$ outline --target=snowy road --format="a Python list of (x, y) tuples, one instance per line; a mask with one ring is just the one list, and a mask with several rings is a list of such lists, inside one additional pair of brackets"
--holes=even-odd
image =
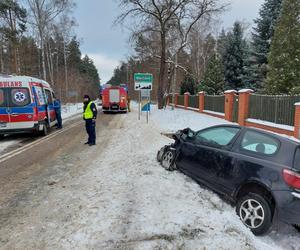
[(255, 237), (244, 227), (235, 214), (234, 209), (216, 195), (200, 186), (179, 172), (170, 173), (163, 170), (155, 160), (156, 151), (170, 140), (162, 136), (160, 132), (178, 129), (187, 126), (198, 128), (224, 122), (224, 121), (206, 116), (200, 116), (195, 120), (195, 113), (183, 111), (153, 111), (149, 125), (145, 125), (145, 119), (138, 121), (136, 112), (125, 115), (102, 115), (97, 123), (98, 144), (95, 148), (83, 145), (85, 138), (83, 124), (74, 120), (73, 126), (44, 143), (34, 146), (29, 154), (24, 152), (0, 164), (0, 249), (7, 249), (214, 249), (299, 249), (299, 235), (289, 227), (265, 237)]

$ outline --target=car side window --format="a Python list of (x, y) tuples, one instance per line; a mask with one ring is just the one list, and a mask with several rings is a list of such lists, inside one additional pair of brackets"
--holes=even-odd
[(239, 128), (231, 127), (216, 127), (218, 128), (207, 129), (203, 131), (198, 132), (195, 137), (196, 142), (202, 143), (209, 144), (212, 146), (226, 146), (230, 144), (230, 143), (239, 131), (240, 130)]
[(296, 151), (295, 157), (294, 160), (294, 167), (295, 169), (300, 170), (300, 147), (298, 147)]
[(5, 101), (4, 90), (2, 89), (0, 89), (0, 107), (6, 106), (5, 105)]
[(49, 104), (53, 104), (53, 99), (50, 91), (49, 90), (45, 90), (46, 97), (47, 99), (47, 103)]
[(39, 104), (40, 105), (44, 105), (46, 104), (46, 100), (42, 89), (41, 87), (35, 86), (34, 88)]
[(241, 148), (244, 150), (260, 154), (267, 155), (271, 155), (275, 154), (278, 150), (280, 146), (280, 145), (279, 141), (271, 137), (272, 136), (265, 135), (261, 133), (253, 131), (247, 131), (244, 135), (243, 140), (242, 138)]

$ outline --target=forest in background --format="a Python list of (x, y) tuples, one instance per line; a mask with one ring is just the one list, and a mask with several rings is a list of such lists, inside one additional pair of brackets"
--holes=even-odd
[(195, 94), (199, 91), (204, 91), (211, 95), (222, 94), (225, 90), (232, 89), (238, 90), (244, 88), (250, 88), (260, 93), (271, 94), (300, 94), (300, 0), (265, 0), (260, 9), (258, 18), (254, 20), (254, 27), (249, 28), (247, 24), (236, 21), (231, 29), (225, 30), (220, 27), (221, 14), (228, 9), (229, 5), (220, 5), (219, 1), (208, 1), (203, 0), (191, 1), (170, 1), (164, 0), (160, 1), (140, 0), (131, 1), (119, 0), (121, 6), (124, 10), (123, 14), (115, 21), (122, 25), (126, 24), (131, 16), (130, 22), (134, 19), (135, 29), (131, 31), (131, 40), (134, 52), (130, 57), (116, 68), (109, 84), (129, 83), (130, 93), (134, 99), (137, 95), (133, 90), (133, 72), (148, 72), (154, 74), (154, 90), (151, 97), (161, 103), (161, 97), (166, 93), (175, 92)]
[(87, 55), (83, 56), (80, 49), (80, 41), (76, 36), (74, 29), (76, 25), (76, 21), (73, 16), (73, 11), (75, 7), (75, 3), (71, 0), (0, 0), (0, 74), (8, 74), (25, 75), (39, 78), (45, 80), (51, 84), (55, 91), (57, 96), (64, 102), (76, 102), (81, 101), (83, 95), (88, 94), (95, 99), (98, 96), (100, 83), (100, 79), (96, 68), (93, 61)]

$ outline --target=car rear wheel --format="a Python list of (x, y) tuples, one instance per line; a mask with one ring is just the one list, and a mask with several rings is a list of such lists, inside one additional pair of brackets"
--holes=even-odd
[(272, 210), (271, 206), (267, 200), (259, 194), (254, 193), (250, 193), (240, 199), (239, 199), (236, 207), (236, 211), (242, 222), (256, 235), (262, 235), (266, 233), (270, 228), (272, 224)]
[(40, 135), (43, 136), (47, 136), (48, 134), (48, 127), (46, 123), (43, 123), (43, 128), (41, 132), (40, 130)]
[(168, 149), (166, 150), (165, 151), (162, 156), (161, 163), (162, 167), (169, 171), (172, 171), (176, 169), (175, 166), (175, 151), (173, 150)]

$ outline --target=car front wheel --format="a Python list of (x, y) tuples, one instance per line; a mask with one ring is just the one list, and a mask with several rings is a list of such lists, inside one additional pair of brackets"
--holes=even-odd
[(236, 211), (242, 222), (256, 235), (262, 235), (266, 233), (270, 228), (272, 224), (272, 209), (270, 204), (265, 198), (258, 194), (250, 193), (240, 199), (239, 199), (236, 207)]
[(162, 167), (169, 171), (171, 171), (175, 170), (175, 151), (173, 150), (167, 149), (162, 156), (161, 163)]

